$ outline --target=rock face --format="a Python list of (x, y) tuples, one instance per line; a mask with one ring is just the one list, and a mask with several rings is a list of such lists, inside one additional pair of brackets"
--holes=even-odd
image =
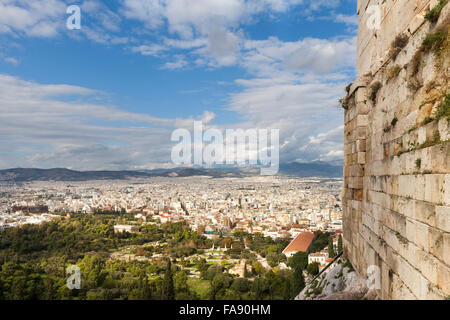
[(344, 264), (339, 264), (331, 270), (320, 280), (316, 280), (315, 283), (306, 286), (302, 292), (296, 297), (296, 300), (362, 300), (360, 299), (369, 300), (376, 299), (376, 292), (368, 288), (367, 283), (367, 279), (361, 276), (349, 267), (344, 267)]
[[(449, 114), (450, 94), (450, 2), (434, 0), (390, 0), (386, 1), (368, 0), (358, 0), (359, 29), (358, 44), (357, 79), (348, 89), (348, 94), (343, 103), (345, 110), (345, 143), (343, 205), (344, 252), (360, 275), (367, 276), (369, 267), (374, 266), (380, 269), (381, 288), (376, 292), (381, 299), (442, 299), (450, 295), (450, 148)], [(378, 11), (380, 15), (380, 24), (370, 29), (368, 23)], [(427, 14), (440, 3), (440, 9)]]

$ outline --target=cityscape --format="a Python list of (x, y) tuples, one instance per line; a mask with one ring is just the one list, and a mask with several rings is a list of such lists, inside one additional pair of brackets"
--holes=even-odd
[[(162, 239), (136, 244), (125, 243), (109, 250), (107, 264), (118, 260), (128, 266), (138, 262), (143, 270), (152, 269), (150, 285), (157, 286), (157, 279), (164, 276), (160, 265), (167, 255), (175, 257), (172, 262), (185, 278), (186, 291), (179, 294), (183, 297), (210, 299), (211, 291), (207, 273), (220, 268), (228, 275), (235, 278), (231, 283), (240, 283), (243, 289), (232, 292), (230, 297), (258, 298), (249, 286), (258, 278), (273, 269), (281, 279), (291, 277), (295, 259), (291, 258), (299, 251), (305, 264), (317, 267), (309, 276), (311, 277), (324, 269), (334, 256), (329, 256), (329, 240), (335, 253), (342, 244), (342, 238), (341, 178), (300, 178), (293, 176), (269, 176), (252, 175), (242, 178), (214, 178), (205, 176), (120, 180), (70, 182), (60, 181), (39, 181), (16, 184), (4, 183), (1, 188), (1, 207), (0, 230), (19, 228), (26, 230), (26, 225), (56, 224), (67, 226), (81, 217), (101, 217), (104, 235), (121, 238), (125, 233), (132, 237), (142, 238), (150, 228), (169, 228), (173, 226), (183, 226), (185, 232), (198, 238), (186, 247), (181, 237), (176, 243), (178, 251)], [(301, 287), (285, 289), (283, 284), (282, 291), (276, 299), (293, 298)], [(314, 253), (306, 254), (318, 232), (321, 234)], [(100, 297), (97, 290), (90, 290), (91, 296)], [(259, 241), (263, 241), (269, 247), (260, 247)], [(97, 248), (100, 252), (106, 248)], [(245, 280), (242, 284), (237, 279)]]
[[(92, 214), (100, 211), (133, 214), (145, 224), (147, 218), (157, 219), (162, 223), (185, 220), (192, 229), (206, 228), (206, 232), (211, 234), (232, 233), (235, 228), (251, 233), (258, 233), (275, 238), (289, 238), (297, 236), (300, 231), (329, 231), (342, 230), (342, 212), (340, 196), (342, 185), (342, 179), (277, 177), (267, 177), (256, 176), (245, 178), (215, 178), (203, 177), (175, 178), (158, 178), (148, 181), (99, 181), (77, 182), (38, 182), (26, 183), (21, 186), (1, 186), (1, 229), (47, 221), (59, 217), (63, 214), (78, 213)], [(303, 226), (301, 229), (292, 228), (293, 225)]]

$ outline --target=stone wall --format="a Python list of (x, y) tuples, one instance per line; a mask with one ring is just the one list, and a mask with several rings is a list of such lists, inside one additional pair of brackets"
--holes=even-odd
[[(450, 295), (450, 158), (448, 105), (450, 96), (445, 100), (450, 91), (450, 61), (449, 40), (450, 3), (443, 8), (437, 22), (431, 22), (423, 17), (440, 2), (436, 0), (358, 0), (359, 29), (358, 42), (357, 79), (347, 90), (348, 94), (343, 101), (345, 112), (345, 147), (343, 199), (344, 209), (344, 249), (346, 255), (360, 274), (367, 276), (367, 268), (373, 264), (381, 268), (381, 289), (377, 292), (381, 299), (442, 299)], [(368, 9), (373, 5), (378, 5), (381, 13), (381, 24), (379, 29), (369, 29), (366, 24), (373, 11)]]

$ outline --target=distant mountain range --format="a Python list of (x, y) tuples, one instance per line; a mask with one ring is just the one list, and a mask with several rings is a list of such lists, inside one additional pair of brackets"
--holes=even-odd
[[(132, 171), (77, 171), (63, 168), (45, 169), (16, 168), (12, 169), (0, 170), (0, 181), (10, 182), (49, 181), (78, 181), (101, 180), (120, 180), (138, 178), (165, 177), (176, 177), (207, 176), (215, 178), (233, 177), (237, 178), (259, 174), (259, 169), (255, 168), (247, 169), (231, 168), (227, 169), (221, 168), (208, 169), (198, 168), (154, 169), (156, 170)], [(281, 165), (279, 175), (291, 175), (303, 177), (342, 177), (343, 170), (341, 165), (323, 162), (303, 163), (295, 162)]]
[(148, 171), (76, 171), (63, 168), (47, 169), (38, 169), (16, 168), (12, 169), (0, 170), (0, 181), (22, 182), (33, 181), (78, 181), (101, 180), (120, 180), (136, 178), (167, 177), (209, 176), (218, 178), (223, 177), (235, 176), (240, 177), (240, 173), (223, 173), (210, 170), (186, 168), (175, 170), (156, 170), (156, 172)]
[(293, 175), (303, 177), (320, 177), (339, 178), (343, 176), (343, 167), (341, 161), (329, 162), (321, 162), (317, 161), (319, 162), (303, 163), (293, 162), (280, 165), (279, 173), (286, 175)]

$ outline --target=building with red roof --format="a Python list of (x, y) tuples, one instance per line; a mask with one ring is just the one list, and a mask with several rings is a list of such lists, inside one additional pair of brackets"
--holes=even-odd
[(308, 252), (311, 245), (314, 239), (314, 234), (310, 232), (305, 232), (301, 233), (293, 240), (291, 242), (283, 251), (283, 255), (284, 253), (288, 258), (298, 252)]

